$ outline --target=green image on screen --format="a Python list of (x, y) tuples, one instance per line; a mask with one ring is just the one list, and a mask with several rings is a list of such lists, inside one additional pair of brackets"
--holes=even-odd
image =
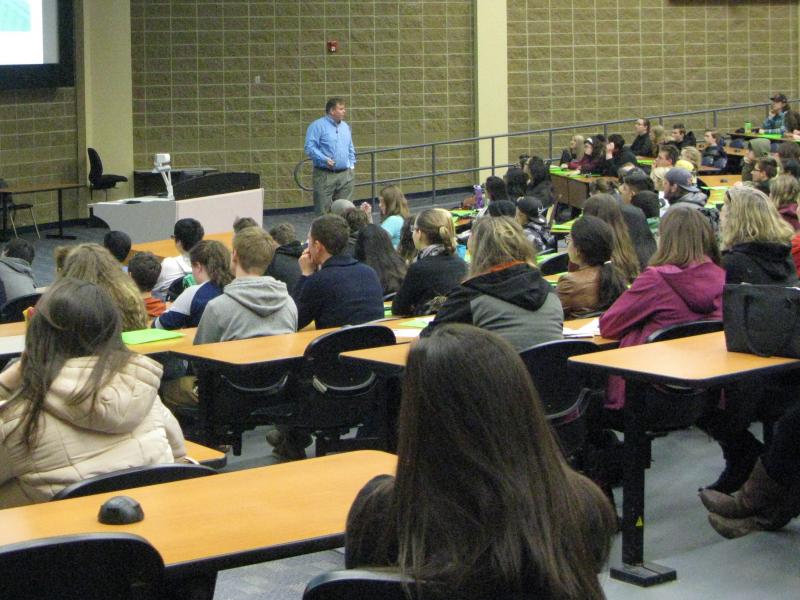
[(26, 32), (31, 30), (30, 5), (28, 0), (0, 0), (0, 31), (7, 32)]

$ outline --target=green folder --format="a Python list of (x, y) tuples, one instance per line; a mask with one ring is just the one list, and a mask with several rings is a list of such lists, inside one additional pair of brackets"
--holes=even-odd
[(653, 165), (654, 163), (654, 159), (637, 159), (637, 162), (641, 165)]
[(768, 139), (779, 140), (783, 139), (783, 135), (778, 133), (779, 134), (759, 134), (759, 138), (760, 137)]
[(135, 330), (122, 333), (122, 338), (124, 344), (131, 345), (135, 345), (183, 337), (186, 335), (178, 331), (165, 330), (161, 329), (148, 328), (148, 329)]
[(452, 216), (457, 217), (468, 217), (476, 215), (478, 211), (463, 209), (455, 209), (450, 211)]

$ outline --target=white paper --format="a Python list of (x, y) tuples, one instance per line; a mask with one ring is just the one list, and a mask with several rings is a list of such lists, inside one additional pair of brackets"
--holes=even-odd
[(566, 338), (588, 338), (600, 335), (599, 324), (599, 319), (596, 318), (578, 329), (569, 328), (567, 323), (564, 324), (563, 335)]

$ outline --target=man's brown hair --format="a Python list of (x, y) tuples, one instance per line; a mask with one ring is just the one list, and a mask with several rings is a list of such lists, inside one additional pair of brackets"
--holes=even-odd
[(248, 227), (236, 233), (233, 239), (233, 248), (237, 256), (238, 262), (242, 269), (249, 273), (256, 273), (263, 274), (271, 263), (277, 247), (277, 243), (269, 234), (259, 227)]

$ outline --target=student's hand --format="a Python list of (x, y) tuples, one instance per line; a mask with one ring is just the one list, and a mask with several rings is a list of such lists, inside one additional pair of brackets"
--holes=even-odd
[(21, 359), (10, 366), (0, 374), (0, 385), (9, 390), (15, 390), (21, 385)]
[(306, 249), (299, 258), (298, 261), (301, 271), (304, 276), (310, 276), (317, 270), (310, 255), (308, 249)]

